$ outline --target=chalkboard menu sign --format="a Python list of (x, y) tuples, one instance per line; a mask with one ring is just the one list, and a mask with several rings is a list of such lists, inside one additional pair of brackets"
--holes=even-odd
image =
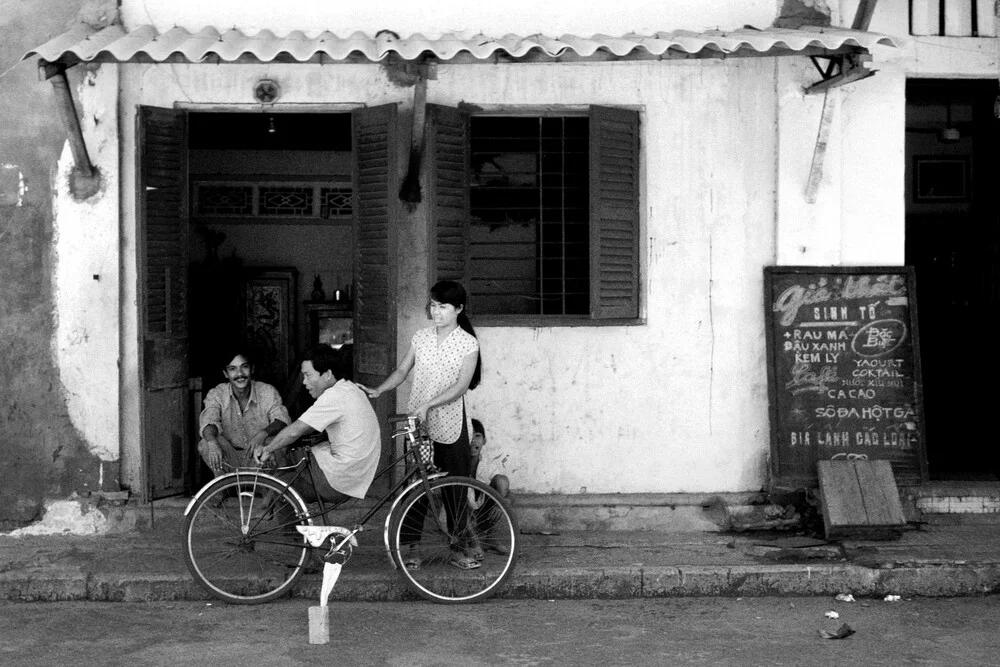
[(888, 460), (898, 483), (916, 483), (926, 477), (920, 374), (916, 321), (913, 272), (911, 267), (765, 267), (765, 310), (770, 408), (772, 486), (787, 488), (817, 487), (817, 462), (821, 460)]

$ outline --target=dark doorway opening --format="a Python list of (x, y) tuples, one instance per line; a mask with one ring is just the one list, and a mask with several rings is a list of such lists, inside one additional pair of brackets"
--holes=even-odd
[[(398, 122), (395, 103), (343, 113), (191, 112), (186, 109), (140, 106), (137, 127), (137, 248), (141, 440), (139, 444), (148, 500), (196, 491), (206, 473), (195, 450), (203, 393), (224, 380), (217, 352), (231, 341), (256, 343), (257, 378), (275, 384), (293, 418), (308, 406), (298, 377), (300, 352), (318, 343), (339, 344), (353, 341), (355, 380), (375, 385), (396, 367), (396, 227), (399, 222)], [(382, 465), (391, 461), (394, 450), (386, 422), (395, 411), (395, 395), (387, 395), (374, 405), (383, 430)], [(372, 486), (372, 495), (386, 491)]]
[[(321, 342), (339, 345), (353, 341), (353, 181), (352, 114), (194, 112), (189, 114), (188, 169), (191, 268), (188, 295), (191, 322), (189, 351), (192, 382), (192, 418), (196, 425), (202, 395), (224, 380), (221, 369), (233, 349), (243, 349), (253, 355), (255, 379), (275, 386), (294, 420), (313, 402), (302, 388), (298, 370), (301, 355), (308, 347)], [(209, 474), (194, 450), (195, 489)], [(193, 451), (200, 436), (195, 426), (192, 441)]]
[(932, 480), (1000, 480), (1000, 450), (990, 416), (1000, 394), (994, 381), (998, 370), (997, 355), (992, 351), (1000, 288), (1000, 249), (998, 229), (998, 149), (1000, 145), (1000, 122), (997, 118), (998, 85), (996, 80), (911, 80), (907, 85), (906, 130), (906, 264), (915, 267), (917, 306), (925, 406), (928, 467)]

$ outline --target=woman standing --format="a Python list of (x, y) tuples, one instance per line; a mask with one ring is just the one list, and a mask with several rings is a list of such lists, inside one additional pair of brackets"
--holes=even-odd
[[(431, 288), (429, 309), (435, 326), (419, 330), (413, 336), (409, 350), (395, 371), (375, 388), (366, 390), (372, 399), (397, 387), (413, 372), (413, 383), (407, 408), (408, 413), (419, 417), (434, 444), (434, 465), (453, 476), (468, 476), (472, 473), (470, 441), (464, 394), (478, 385), (481, 374), (479, 343), (465, 310), (467, 297), (464, 287), (456, 281), (440, 281)], [(402, 543), (410, 545), (408, 557), (403, 560), (407, 568), (418, 569), (421, 564), (417, 549), (418, 531), (404, 532)], [(452, 556), (452, 564), (463, 569), (479, 568), (479, 563), (465, 554), (456, 552)], [(427, 507), (415, 508), (420, 517), (415, 517), (415, 525), (420, 526)], [(453, 523), (454, 517), (449, 516), (449, 523)]]

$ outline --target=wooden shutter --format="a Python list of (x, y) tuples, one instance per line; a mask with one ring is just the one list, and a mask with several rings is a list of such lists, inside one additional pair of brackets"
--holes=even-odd
[[(355, 381), (370, 386), (376, 386), (395, 369), (396, 359), (397, 248), (395, 231), (402, 217), (402, 209), (398, 198), (399, 184), (396, 104), (356, 110), (353, 115), (354, 185), (355, 216), (354, 221), (354, 337)], [(392, 459), (392, 445), (387, 417), (395, 413), (395, 392), (389, 392), (374, 403), (382, 431), (383, 441), (380, 467)], [(388, 490), (388, 480), (382, 478), (369, 491), (369, 495), (382, 493)]]
[(591, 314), (593, 319), (638, 318), (639, 266), (639, 114), (632, 110), (593, 106), (590, 111), (590, 192)]
[(443, 280), (458, 280), (468, 288), (470, 247), (469, 232), (470, 210), (469, 187), (469, 143), (468, 114), (458, 109), (437, 105), (427, 105), (427, 119), (428, 196), (429, 216), (432, 233), (430, 248), (430, 284)]
[(396, 256), (395, 229), (399, 222), (397, 151), (397, 122), (396, 105), (390, 104), (354, 112), (355, 189), (355, 321), (354, 326), (356, 370), (360, 373), (377, 377), (379, 382), (395, 367), (394, 351), (396, 316)]
[(138, 270), (140, 278), (141, 368), (142, 453), (146, 471), (146, 498), (153, 499), (184, 493), (189, 485), (190, 435), (189, 427), (187, 279), (188, 266), (187, 155), (187, 115), (181, 110), (139, 107), (137, 116), (138, 178)]

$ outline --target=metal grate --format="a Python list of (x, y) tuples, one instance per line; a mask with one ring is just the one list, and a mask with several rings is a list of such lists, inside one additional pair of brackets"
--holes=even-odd
[(589, 312), (589, 120), (585, 117), (522, 117), (478, 116), (471, 118), (471, 280), (479, 312), (498, 314), (530, 314), (553, 315), (585, 314)]

